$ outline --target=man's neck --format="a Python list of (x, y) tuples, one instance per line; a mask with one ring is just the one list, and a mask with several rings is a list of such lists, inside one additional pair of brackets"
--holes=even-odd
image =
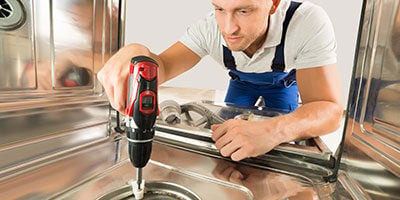
[(251, 58), (257, 51), (259, 49), (262, 47), (266, 39), (267, 33), (266, 33), (261, 37), (259, 38), (255, 41), (245, 50), (244, 51), (244, 52), (247, 56)]

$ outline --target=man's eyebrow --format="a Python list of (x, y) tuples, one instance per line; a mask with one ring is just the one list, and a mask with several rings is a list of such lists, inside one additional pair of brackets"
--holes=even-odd
[(254, 7), (251, 5), (246, 5), (248, 6), (244, 6), (235, 8), (235, 10), (249, 9), (252, 9)]
[[(251, 9), (254, 7), (251, 5), (247, 5), (243, 6), (234, 8), (235, 11), (245, 9)], [(213, 6), (218, 8), (222, 8), (222, 7), (217, 5), (213, 3), (212, 4)]]
[(219, 7), (219, 8), (221, 7), (213, 3), (211, 4), (215, 7)]

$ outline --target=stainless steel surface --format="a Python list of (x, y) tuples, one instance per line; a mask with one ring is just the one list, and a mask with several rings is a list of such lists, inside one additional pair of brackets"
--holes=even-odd
[(0, 30), (14, 30), (16, 29), (25, 22), (26, 15), (24, 8), (23, 8), (18, 0), (5, 0), (0, 3)]
[[(266, 197), (273, 199), (284, 199), (290, 197), (294, 199), (323, 199), (329, 195), (325, 190), (331, 186), (314, 182), (308, 178), (282, 170), (272, 168), (268, 170), (231, 162), (226, 160), (213, 158), (155, 143), (150, 163), (142, 170), (146, 181), (169, 182), (180, 185), (195, 193), (202, 199), (262, 199)], [(56, 158), (50, 159), (22, 172), (15, 176), (0, 180), (0, 199), (95, 199), (124, 186), (131, 180), (135, 179), (134, 169), (128, 158), (126, 138), (114, 142), (106, 141), (61, 155), (55, 155)], [(120, 151), (119, 159), (115, 159), (115, 154)]]
[[(156, 199), (165, 200), (201, 200), (197, 195), (186, 188), (176, 184), (169, 182), (147, 182), (145, 186), (146, 187), (146, 191), (144, 195), (143, 199), (151, 199), (158, 200)], [(128, 200), (136, 200), (132, 192), (132, 185), (127, 185), (110, 192), (97, 200), (123, 200), (121, 199)]]
[[(0, 154), (2, 158), (0, 165), (0, 177), (9, 175), (18, 170), (20, 166), (36, 163), (52, 154), (56, 154), (107, 139), (110, 133), (111, 118), (109, 104), (100, 84), (96, 80), (96, 73), (111, 55), (117, 51), (124, 36), (120, 30), (124, 25), (122, 16), (120, 19), (120, 6), (124, 6), (124, 2), (115, 0), (75, 0), (71, 1), (13, 0), (2, 0), (1, 9), (10, 9), (17, 15), (20, 11), (24, 16), (24, 21), (15, 28), (0, 28), (0, 125), (2, 129), (0, 133)], [(69, 69), (84, 69), (89, 73), (85, 85), (67, 85), (64, 78), (82, 80), (84, 74)], [(12, 15), (0, 17), (0, 22), (5, 26), (4, 22), (10, 22)], [(66, 72), (71, 72), (70, 76), (63, 76)]]
[(336, 189), (335, 187), (335, 192), (333, 196), (336, 197), (335, 194), (341, 194), (345, 197), (339, 198), (333, 198), (336, 199), (350, 199), (365, 200), (369, 200), (371, 199), (367, 192), (356, 182), (346, 173), (345, 173), (340, 172), (338, 178), (338, 183)]
[[(120, 29), (123, 29), (124, 18), (119, 18), (120, 12), (119, 5), (124, 6), (123, 1), (111, 0), (42, 1), (36, 0), (8, 0), (3, 3), (11, 6), (13, 12), (10, 16), (0, 18), (0, 23), (5, 23), (13, 20), (14, 16), (22, 14), (25, 18), (19, 28), (0, 28), (0, 54), (2, 58), (0, 62), (0, 93), (7, 94), (8, 99), (0, 99), (0, 102), (7, 101), (12, 102), (21, 97), (25, 98), (41, 96), (47, 97), (55, 94), (72, 95), (76, 93), (95, 94), (102, 94), (102, 87), (95, 79), (97, 72), (111, 55), (117, 51), (124, 38)], [(72, 67), (79, 67), (87, 70), (89, 76), (86, 84), (77, 86), (67, 85), (62, 81), (63, 77)], [(78, 77), (82, 78), (82, 74), (73, 74)], [(3, 5), (1, 9), (7, 9)], [(22, 93), (16, 92), (22, 90)], [(13, 91), (8, 93), (5, 91)]]
[[(57, 102), (49, 101), (44, 105), (30, 105), (23, 107), (17, 103), (4, 105), (0, 104), (0, 125), (2, 127), (0, 138), (0, 149), (17, 144), (38, 139), (58, 133), (62, 133), (82, 128), (108, 123), (109, 108), (108, 103), (103, 99), (87, 97), (85, 100), (79, 99), (69, 99), (69, 101), (59, 98)], [(103, 137), (107, 136), (106, 133)]]
[[(85, 179), (111, 167), (120, 156), (118, 143), (114, 143), (115, 135), (111, 135), (111, 114), (109, 104), (100, 84), (96, 80), (96, 73), (113, 53), (117, 51), (120, 43), (124, 42), (123, 28), (124, 19), (121, 15), (120, 7), (125, 5), (125, 1), (111, 0), (76, 0), (71, 1), (3, 0), (0, 7), (0, 128), (0, 199), (16, 199), (19, 194), (30, 194), (17, 198), (26, 199), (48, 197), (75, 185), (80, 181)], [(88, 82), (82, 86), (64, 85), (62, 74), (71, 67), (83, 68), (89, 72)], [(92, 148), (101, 148), (103, 144), (110, 147), (96, 153), (93, 158), (87, 157), (71, 165), (64, 161), (68, 158), (78, 159), (83, 157), (73, 157)], [(16, 190), (12, 184), (19, 180), (28, 179), (33, 176), (35, 180), (28, 182), (22, 181), (17, 183), (22, 186)], [(85, 171), (85, 175), (80, 174), (75, 177), (68, 177), (68, 172), (72, 174), (77, 171)], [(69, 78), (82, 78), (81, 74), (73, 73)], [(13, 11), (8, 15), (4, 16), (4, 9)], [(51, 185), (46, 185), (53, 175), (57, 178), (51, 180)], [(42, 168), (51, 165), (57, 168)], [(22, 19), (17, 19), (21, 13)], [(40, 171), (38, 177), (36, 169)], [(35, 187), (30, 187), (33, 182)]]
[(343, 163), (341, 167), (342, 171), (348, 176), (350, 180), (349, 183), (344, 184), (357, 185), (360, 187), (363, 194), (367, 194), (365, 196), (372, 199), (400, 199), (399, 191), (400, 183), (400, 178), (394, 174), (384, 166), (377, 162), (374, 157), (371, 157), (358, 146), (355, 146), (351, 144), (347, 144), (345, 150), (345, 154), (342, 160)]
[[(34, 32), (32, 16), (33, 15), (32, 8), (32, 2), (28, 0), (22, 1), (13, 0), (5, 2), (10, 6), (13, 6), (12, 11), (8, 17), (0, 17), (0, 72), (0, 92), (6, 90), (23, 88), (26, 89), (32, 89), (36, 86), (33, 84), (25, 84), (23, 87), (20, 82), (20, 78), (23, 73), (23, 69), (26, 63), (34, 63), (35, 59), (34, 43), (33, 42), (34, 38), (33, 34)], [(30, 71), (25, 74), (30, 77), (35, 76), (34, 71)], [(1, 10), (9, 9), (7, 7), (2, 5)], [(25, 20), (18, 19), (23, 16)]]
[(400, 2), (393, 0), (364, 0), (363, 17), (360, 26), (359, 39), (352, 86), (350, 93), (348, 119), (345, 127), (346, 139), (341, 168), (346, 177), (341, 181), (347, 185), (358, 185), (360, 189), (357, 196), (367, 196), (366, 199), (400, 199), (400, 114), (400, 44)]
[(66, 133), (49, 136), (23, 143), (20, 143), (14, 146), (10, 146), (1, 149), (0, 154), (2, 161), (0, 165), (0, 180), (13, 176), (22, 172), (33, 165), (40, 165), (45, 160), (51, 159), (55, 155), (64, 154), (71, 151), (106, 140), (107, 128), (105, 124), (72, 131)]
[(103, 141), (82, 147), (54, 154), (48, 155), (48, 158), (40, 160), (40, 162), (19, 166), (19, 171), (11, 176), (4, 177), (0, 173), (0, 199), (51, 199), (52, 197), (76, 187), (89, 179), (107, 171), (110, 168), (116, 163), (115, 156), (118, 149), (116, 144), (109, 141)]

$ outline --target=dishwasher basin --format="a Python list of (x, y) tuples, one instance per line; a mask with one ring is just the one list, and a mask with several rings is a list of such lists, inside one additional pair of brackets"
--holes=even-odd
[[(244, 199), (254, 199), (253, 193), (246, 187), (215, 178), (211, 173), (203, 173), (211, 167), (203, 167), (210, 164), (211, 159), (197, 154), (180, 150), (160, 144), (154, 143), (151, 158), (148, 163), (143, 169), (143, 178), (146, 184), (146, 188), (153, 194), (149, 194), (145, 193), (144, 199)], [(109, 169), (105, 171), (78, 187), (65, 192), (64, 194), (56, 196), (56, 198), (73, 199), (97, 199), (101, 200), (110, 199), (134, 199), (131, 191), (130, 181), (136, 180), (136, 170), (129, 161), (125, 140), (121, 140), (121, 146), (122, 152), (120, 156), (121, 162)], [(191, 165), (199, 162), (205, 162), (203, 166), (196, 166)]]
[[(177, 199), (182, 200), (200, 200), (200, 197), (188, 189), (182, 186), (169, 182), (159, 182), (154, 181), (150, 182), (145, 182), (145, 191), (142, 199), (147, 200), (145, 199), (158, 200), (156, 199), (165, 200), (173, 200)], [(136, 200), (132, 190), (132, 186), (129, 184), (108, 193), (98, 199), (99, 200)]]
[[(152, 154), (149, 162), (143, 169), (143, 177), (148, 184), (148, 189), (155, 188), (159, 191), (165, 189), (166, 184), (169, 191), (175, 194), (184, 194), (185, 197), (175, 196), (171, 199), (217, 199), (221, 200), (272, 199), (322, 199), (325, 194), (319, 183), (297, 174), (272, 168), (245, 165), (227, 159), (204, 155), (200, 153), (182, 149), (154, 141)], [(42, 199), (110, 199), (128, 199), (133, 196), (126, 192), (129, 188), (129, 182), (136, 179), (136, 170), (129, 161), (127, 143), (126, 138), (122, 137), (105, 141), (68, 152), (41, 159), (39, 163), (33, 163), (30, 168), (27, 164), (24, 168), (14, 169), (19, 172), (9, 176), (3, 176), (0, 180), (0, 199), (27, 199), (31, 200)], [(160, 199), (169, 199), (165, 197)]]
[[(294, 199), (318, 199), (320, 195), (317, 191), (321, 188), (316, 187), (312, 181), (295, 174), (289, 174), (283, 171), (275, 171), (244, 165), (219, 158), (215, 158), (184, 150), (155, 142), (153, 142), (153, 149), (150, 161), (143, 169), (143, 177), (149, 190), (157, 191), (158, 193), (167, 192), (166, 196), (149, 196), (146, 198), (146, 193), (144, 199), (206, 199), (236, 200), (257, 199), (284, 199), (290, 197)], [(122, 152), (120, 156), (121, 161), (113, 167), (78, 187), (64, 193), (63, 195), (57, 196), (66, 199), (96, 199), (100, 200), (109, 199), (134, 199), (129, 182), (135, 180), (136, 172), (129, 160), (125, 140), (121, 140), (121, 146)]]

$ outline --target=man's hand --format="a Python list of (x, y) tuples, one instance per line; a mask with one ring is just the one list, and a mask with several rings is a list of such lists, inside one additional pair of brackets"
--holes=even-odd
[(117, 53), (113, 55), (99, 72), (97, 75), (98, 79), (103, 86), (110, 102), (111, 106), (123, 114), (125, 114), (126, 101), (127, 93), (129, 70), (130, 62), (133, 57), (141, 55), (151, 57), (151, 53), (148, 48), (138, 44), (132, 44), (122, 47)]
[(99, 72), (97, 76), (100, 82), (103, 86), (108, 96), (111, 106), (123, 114), (125, 114), (126, 100), (128, 83), (129, 67), (131, 59), (136, 56), (145, 56), (150, 57), (156, 61), (159, 67), (158, 73), (158, 83), (159, 85), (168, 80), (173, 78), (190, 69), (199, 62), (201, 58), (187, 47), (180, 42), (177, 42), (159, 55), (154, 54), (146, 47), (140, 44), (132, 44), (122, 47), (117, 53), (113, 55)]
[(264, 121), (254, 121), (236, 120), (232, 119), (220, 124), (210, 126), (213, 132), (212, 139), (216, 142), (215, 145), (220, 151), (223, 156), (231, 157), (235, 161), (241, 160), (245, 158), (258, 156), (271, 150), (276, 146), (283, 142), (282, 137), (278, 132), (274, 132), (273, 124), (269, 124), (268, 120)]

